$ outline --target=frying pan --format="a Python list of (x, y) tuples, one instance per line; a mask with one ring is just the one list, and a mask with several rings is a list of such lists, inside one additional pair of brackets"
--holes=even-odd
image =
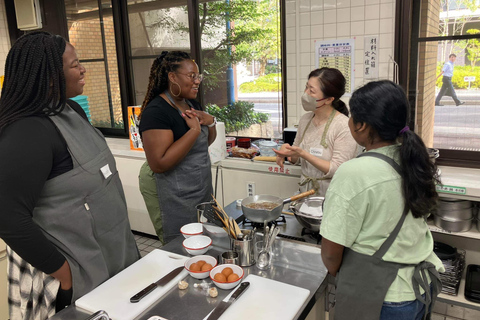
[[(315, 189), (311, 189), (311, 190), (304, 192), (289, 198), (285, 199), (270, 195), (257, 195), (248, 197), (243, 199), (241, 205), (244, 216), (251, 221), (259, 223), (264, 223), (264, 221), (270, 222), (276, 220), (281, 214), (283, 210), (283, 205), (296, 200), (315, 194)], [(254, 209), (245, 206), (254, 203), (261, 203), (263, 202), (272, 202), (277, 204), (277, 206), (270, 210), (262, 209)]]

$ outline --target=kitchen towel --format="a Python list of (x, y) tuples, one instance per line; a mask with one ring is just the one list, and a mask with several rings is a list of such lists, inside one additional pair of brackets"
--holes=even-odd
[(225, 128), (225, 124), (222, 122), (217, 122), (216, 128), (217, 132), (216, 140), (209, 146), (209, 151), (211, 163), (213, 164), (227, 157), (226, 144)]

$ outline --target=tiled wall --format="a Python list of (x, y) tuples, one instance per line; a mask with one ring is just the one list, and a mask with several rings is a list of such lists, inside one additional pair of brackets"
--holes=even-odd
[[(354, 88), (364, 84), (363, 72), (364, 36), (379, 35), (379, 79), (388, 79), (393, 80), (393, 63), (389, 63), (389, 57), (393, 57), (394, 33), (395, 0), (286, 0), (286, 31), (287, 97), (288, 127), (296, 125), (304, 112), (301, 106), (300, 98), (304, 88), (309, 72), (315, 68), (314, 40), (343, 39), (355, 39), (355, 69)], [(343, 97), (343, 101), (348, 103), (348, 97)]]
[(4, 1), (0, 1), (0, 76), (4, 74), (4, 70), (6, 57), (10, 48), (10, 41), (8, 33), (7, 23), (6, 21)]

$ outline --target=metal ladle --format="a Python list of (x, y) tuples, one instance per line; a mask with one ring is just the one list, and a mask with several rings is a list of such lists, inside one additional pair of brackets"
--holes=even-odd
[(271, 259), (270, 253), (270, 249), (274, 242), (276, 237), (279, 233), (281, 228), (275, 227), (271, 235), (267, 238), (268, 244), (267, 242), (264, 248), (259, 254), (257, 260), (257, 267), (260, 269), (265, 269), (269, 267)]

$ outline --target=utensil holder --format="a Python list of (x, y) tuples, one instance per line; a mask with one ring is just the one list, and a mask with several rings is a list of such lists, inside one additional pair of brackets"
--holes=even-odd
[(244, 236), (242, 240), (234, 239), (230, 237), (231, 250), (238, 253), (239, 266), (252, 266), (255, 262), (255, 249), (254, 245), (256, 240), (248, 235), (253, 231), (251, 230), (240, 229)]

